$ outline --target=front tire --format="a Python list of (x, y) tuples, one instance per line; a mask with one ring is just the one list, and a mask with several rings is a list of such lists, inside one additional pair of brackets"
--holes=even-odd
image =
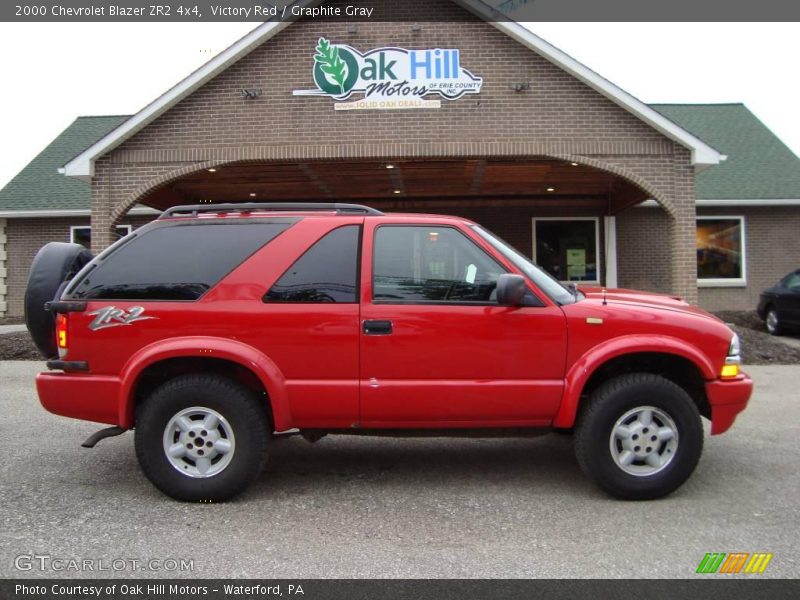
[(143, 472), (159, 490), (180, 501), (217, 502), (226, 500), (238, 494), (259, 475), (266, 459), (271, 430), (265, 407), (250, 391), (234, 381), (217, 375), (199, 374), (176, 377), (159, 387), (137, 407), (135, 437), (136, 454)]
[(782, 330), (782, 326), (777, 313), (776, 309), (773, 307), (769, 307), (766, 313), (765, 320), (765, 325), (768, 332), (772, 335), (780, 335)]
[(663, 497), (681, 486), (693, 472), (702, 453), (703, 431), (698, 409), (688, 393), (673, 382), (655, 374), (638, 373), (619, 376), (604, 383), (593, 393), (588, 405), (579, 418), (575, 431), (575, 446), (576, 456), (583, 471), (603, 489), (617, 498), (632, 500), (643, 500)]

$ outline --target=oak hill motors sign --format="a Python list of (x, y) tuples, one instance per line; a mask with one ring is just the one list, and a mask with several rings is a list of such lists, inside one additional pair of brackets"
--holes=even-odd
[[(338, 101), (333, 107), (337, 110), (439, 108), (441, 104), (439, 100), (424, 99), (431, 94), (449, 100), (456, 100), (468, 94), (479, 94), (484, 80), (462, 67), (460, 63), (460, 51), (456, 49), (431, 49), (411, 50), (393, 47), (378, 48), (362, 53), (347, 45), (333, 44), (325, 38), (319, 38), (314, 57), (313, 78), (317, 88), (312, 90), (296, 90), (292, 93), (297, 96), (326, 96)], [(355, 94), (363, 94), (363, 98), (345, 103)]]

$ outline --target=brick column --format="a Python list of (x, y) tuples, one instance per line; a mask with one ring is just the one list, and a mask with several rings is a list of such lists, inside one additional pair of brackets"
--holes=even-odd
[(674, 179), (673, 186), (675, 211), (670, 222), (671, 260), (671, 288), (674, 293), (681, 296), (691, 303), (696, 304), (698, 300), (697, 282), (696, 235), (696, 203), (694, 187), (694, 169), (688, 160), (676, 160), (674, 167)]
[(103, 178), (96, 177), (92, 182), (91, 199), (91, 227), (92, 231), (91, 244), (91, 250), (94, 255), (98, 254), (113, 242), (113, 228), (111, 216), (111, 201), (108, 187)]

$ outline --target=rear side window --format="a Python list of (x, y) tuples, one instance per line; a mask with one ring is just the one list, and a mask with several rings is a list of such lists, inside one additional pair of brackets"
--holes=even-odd
[(116, 250), (71, 289), (71, 297), (89, 299), (160, 300), (196, 300), (247, 258), (290, 226), (292, 221), (274, 223), (239, 223), (165, 226), (152, 229), (141, 234)]
[(357, 303), (357, 282), (360, 227), (355, 225), (348, 225), (331, 231), (314, 244), (288, 269), (264, 296), (264, 302), (310, 303)]

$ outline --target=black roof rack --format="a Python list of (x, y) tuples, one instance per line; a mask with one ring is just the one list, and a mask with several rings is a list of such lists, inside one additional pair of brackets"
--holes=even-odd
[(202, 213), (284, 211), (333, 211), (339, 214), (360, 214), (378, 216), (385, 214), (373, 208), (356, 204), (330, 203), (308, 203), (298, 202), (296, 203), (233, 203), (189, 205), (174, 206), (164, 211), (158, 218), (163, 219), (188, 213), (189, 216), (196, 216)]

